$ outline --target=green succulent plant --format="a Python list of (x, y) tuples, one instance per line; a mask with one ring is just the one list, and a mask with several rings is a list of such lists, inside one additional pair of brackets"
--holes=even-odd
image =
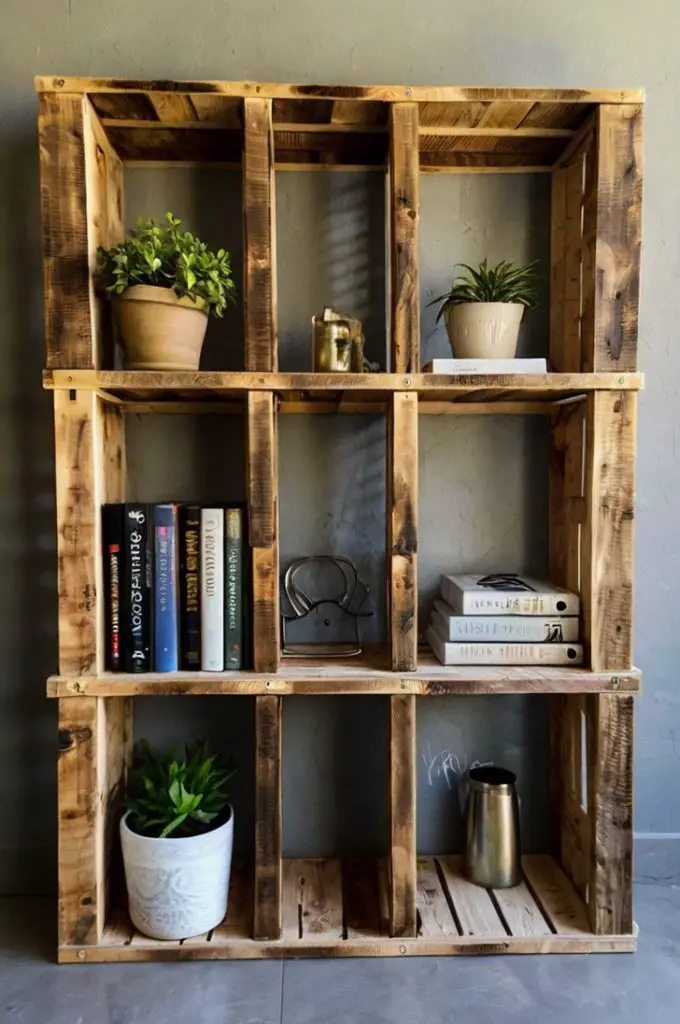
[(462, 303), (494, 302), (503, 303), (518, 303), (533, 308), (536, 304), (536, 287), (538, 278), (535, 261), (516, 267), (508, 261), (502, 261), (494, 267), (489, 267), (487, 258), (476, 269), (466, 264), (460, 265), (466, 273), (458, 275), (454, 278), (449, 292), (432, 300), (429, 305), (441, 304), (436, 320), (438, 322), (450, 306)]
[(227, 306), (236, 302), (236, 289), (231, 276), (230, 255), (224, 248), (214, 252), (189, 232), (180, 231), (181, 221), (168, 211), (164, 227), (153, 220), (138, 219), (136, 229), (122, 242), (107, 250), (100, 246), (97, 251), (97, 266), (100, 279), (106, 290), (115, 295), (121, 295), (132, 285), (147, 285), (172, 288), (178, 296), (186, 296), (217, 317), (222, 317)]
[(184, 759), (177, 759), (172, 751), (160, 752), (153, 749), (145, 740), (137, 748), (134, 767), (130, 778), (126, 800), (129, 827), (138, 834), (152, 838), (181, 837), (191, 836), (210, 831), (228, 819), (229, 798), (224, 788), (229, 779), (235, 774), (235, 768), (220, 764), (217, 756), (210, 754), (205, 740), (186, 746)]

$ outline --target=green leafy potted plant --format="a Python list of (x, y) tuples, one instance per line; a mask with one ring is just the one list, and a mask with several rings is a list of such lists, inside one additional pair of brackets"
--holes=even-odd
[(159, 753), (143, 741), (139, 747), (126, 798), (127, 812), (119, 824), (131, 921), (143, 933), (157, 939), (175, 940), (205, 933), (222, 922), (227, 908), (233, 839), (233, 813), (225, 787), (234, 770), (222, 765), (203, 741), (186, 747), (184, 759), (177, 759), (172, 752)]
[(430, 304), (441, 303), (437, 316), (437, 322), (444, 317), (453, 355), (458, 358), (506, 359), (515, 357), (520, 325), (525, 308), (536, 306), (537, 260), (517, 267), (506, 260), (490, 268), (486, 258), (476, 269), (465, 264), (461, 265), (465, 273), (456, 276), (448, 293), (437, 298)]
[(107, 250), (99, 246), (97, 253), (98, 274), (102, 284), (112, 296), (127, 367), (131, 369), (182, 370), (198, 369), (209, 314), (221, 318), (227, 306), (235, 301), (235, 286), (231, 277), (230, 256), (223, 248), (214, 253), (189, 232), (180, 231), (180, 220), (167, 212), (165, 226), (158, 225), (152, 220), (138, 219), (136, 228), (125, 241)]

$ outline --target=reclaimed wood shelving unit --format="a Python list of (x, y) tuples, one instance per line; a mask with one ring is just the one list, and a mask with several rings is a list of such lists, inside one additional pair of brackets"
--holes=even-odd
[[(637, 313), (640, 247), (642, 94), (634, 91), (314, 86), (251, 83), (39, 78), (47, 361), (44, 383), (54, 396), (59, 580), (59, 673), (48, 681), (48, 694), (59, 699), (59, 960), (66, 961), (622, 950), (636, 948), (631, 895), (633, 698), (641, 678), (632, 664), (632, 566), (637, 368)], [(235, 411), (247, 419), (248, 504), (253, 571), (254, 672), (109, 675), (104, 671), (99, 513), (102, 502), (126, 499), (125, 420), (127, 413)], [(417, 647), (418, 417), (425, 414), (544, 414), (550, 418), (550, 570), (553, 579), (581, 593), (586, 668), (448, 668)], [(179, 943), (154, 942), (134, 933), (115, 883), (117, 823), (131, 752), (134, 695), (251, 694), (255, 702), (255, 863), (234, 870), (228, 919), (211, 934)], [(205, 163), (243, 169), (245, 370), (237, 373), (151, 373), (113, 369), (104, 305), (92, 286), (95, 248), (123, 238), (123, 167)], [(383, 411), (387, 418), (387, 645), (350, 662), (281, 660), (278, 601), (278, 415)], [(449, 377), (421, 374), (418, 277), (419, 174), (545, 172), (552, 178), (549, 374)], [(550, 695), (551, 856), (525, 857), (523, 886), (508, 892), (488, 892), (465, 883), (456, 856), (418, 857), (416, 846), (416, 697), (460, 693), (533, 693)], [(389, 218), (390, 311), (389, 372), (355, 375), (277, 372), (275, 171), (370, 169), (385, 175)], [(389, 847), (384, 861), (283, 861), (281, 841), (281, 715), (287, 694), (384, 694), (389, 696)]]

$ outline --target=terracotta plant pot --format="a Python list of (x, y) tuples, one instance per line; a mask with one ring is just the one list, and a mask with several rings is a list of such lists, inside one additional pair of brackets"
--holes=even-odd
[(125, 355), (126, 368), (134, 370), (198, 370), (208, 317), (205, 304), (200, 301), (195, 303), (188, 297), (179, 297), (171, 288), (137, 285), (129, 288), (120, 296), (114, 299), (114, 306)]
[(502, 359), (515, 358), (520, 325), (524, 311), (524, 305), (517, 303), (470, 303), (451, 304), (445, 312), (445, 323), (454, 358)]

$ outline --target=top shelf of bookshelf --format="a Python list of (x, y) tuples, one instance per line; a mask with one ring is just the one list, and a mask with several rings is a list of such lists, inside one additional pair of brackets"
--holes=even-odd
[(160, 162), (240, 167), (243, 147), (243, 98), (272, 99), (272, 127), (275, 168), (282, 170), (327, 169), (385, 169), (388, 164), (390, 103), (407, 101), (419, 105), (418, 149), (420, 170), (437, 172), (532, 171), (550, 170), (570, 157), (597, 104), (641, 104), (643, 97), (639, 90), (538, 89), (395, 86), (341, 86), (209, 81), (150, 81), (51, 77), (36, 78), (36, 89), (41, 93), (86, 94), (113, 149), (124, 163), (147, 167)]
[(102, 371), (92, 370), (44, 370), (43, 382), (46, 389), (97, 391), (103, 399), (139, 412), (172, 411), (203, 406), (209, 410), (223, 403), (240, 401), (249, 391), (276, 392), (283, 408), (293, 411), (333, 411), (344, 412), (367, 411), (383, 407), (392, 393), (405, 391), (417, 394), (422, 408), (438, 412), (442, 406), (466, 408), (499, 405), (498, 411), (534, 412), (547, 411), (556, 403), (575, 400), (592, 391), (609, 390), (636, 390), (642, 387), (644, 375), (637, 373), (610, 373), (463, 375), (372, 373), (358, 374), (332, 373), (210, 372)]

